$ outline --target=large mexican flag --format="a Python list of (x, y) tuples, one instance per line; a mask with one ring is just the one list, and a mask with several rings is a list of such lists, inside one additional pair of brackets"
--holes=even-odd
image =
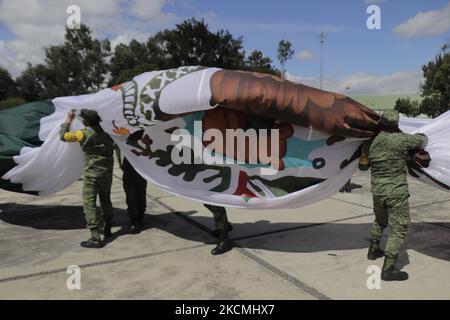
[[(300, 207), (331, 196), (350, 179), (357, 168), (363, 142), (375, 135), (378, 114), (343, 95), (324, 91), (263, 74), (198, 67), (182, 67), (177, 69), (148, 72), (140, 75), (127, 82), (92, 94), (57, 98), (48, 101), (34, 102), (0, 111), (0, 188), (11, 191), (42, 195), (52, 194), (65, 188), (82, 176), (83, 156), (78, 143), (64, 143), (58, 137), (59, 128), (69, 110), (93, 109), (101, 116), (101, 126), (113, 139), (130, 162), (142, 176), (166, 191), (198, 201), (219, 205), (252, 208)], [(419, 168), (416, 173), (427, 182), (445, 189), (450, 183), (449, 162), (450, 148), (448, 144), (450, 114), (428, 122), (402, 119), (405, 130), (425, 132), (431, 140), (427, 149), (432, 159), (429, 169)], [(76, 119), (71, 129), (82, 129), (82, 124)], [(230, 132), (238, 135), (226, 136)]]

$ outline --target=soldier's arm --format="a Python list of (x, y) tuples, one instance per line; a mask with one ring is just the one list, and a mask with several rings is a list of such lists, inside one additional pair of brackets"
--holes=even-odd
[(67, 116), (66, 120), (62, 125), (61, 123), (59, 135), (61, 140), (65, 142), (79, 142), (83, 141), (84, 137), (84, 132), (85, 131), (81, 130), (70, 131), (70, 126), (76, 114), (72, 111), (70, 111)]
[(406, 142), (407, 148), (408, 150), (419, 149), (424, 148), (428, 143), (428, 139), (426, 135), (421, 133), (416, 133), (418, 134), (407, 134), (406, 137)]

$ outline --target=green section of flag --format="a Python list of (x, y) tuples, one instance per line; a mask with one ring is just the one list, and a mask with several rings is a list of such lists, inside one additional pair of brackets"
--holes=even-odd
[[(55, 112), (55, 108), (51, 100), (46, 101), (42, 101), (29, 103), (18, 106), (5, 109), (0, 111), (0, 177), (13, 168), (16, 164), (13, 157), (20, 154), (22, 147), (39, 147), (44, 142), (39, 139), (40, 123), (41, 118), (45, 117)], [(17, 192), (23, 192), (21, 184), (15, 184), (0, 178), (0, 188)], [(33, 192), (26, 192), (33, 194)]]
[(251, 181), (258, 180), (264, 184), (276, 197), (280, 197), (312, 186), (322, 182), (326, 179), (319, 178), (307, 177), (302, 177), (288, 176), (282, 177), (272, 180), (265, 179), (259, 176), (249, 176), (249, 182), (256, 190), (258, 192), (263, 194), (262, 190), (258, 186)]

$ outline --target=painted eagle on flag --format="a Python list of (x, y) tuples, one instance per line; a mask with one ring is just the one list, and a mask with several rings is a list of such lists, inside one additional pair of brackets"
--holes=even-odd
[[(51, 100), (29, 103), (0, 111), (0, 188), (11, 191), (42, 195), (48, 195), (64, 189), (81, 177), (84, 158), (79, 144), (62, 143), (57, 133), (69, 110), (89, 109), (97, 111), (101, 119), (101, 126), (112, 138), (123, 154), (141, 175), (164, 190), (191, 199), (216, 205), (253, 208), (296, 208), (321, 200), (337, 192), (351, 177), (357, 168), (364, 142), (374, 137), (378, 132), (379, 114), (346, 96), (317, 89), (266, 74), (191, 66), (168, 70), (147, 72), (135, 77), (130, 81), (91, 94), (56, 98)], [(449, 113), (433, 120), (402, 119), (400, 125), (407, 132), (423, 132), (429, 137), (429, 144), (426, 149), (432, 160), (427, 169), (415, 164), (409, 169), (417, 178), (444, 189), (450, 189), (450, 147), (446, 138), (450, 136)], [(83, 128), (81, 122), (74, 121), (71, 130)]]

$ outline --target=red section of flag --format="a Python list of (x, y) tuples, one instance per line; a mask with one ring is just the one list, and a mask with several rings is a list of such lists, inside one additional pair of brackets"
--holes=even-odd
[(249, 198), (254, 198), (257, 196), (247, 188), (248, 177), (246, 173), (247, 172), (241, 171), (239, 172), (238, 185), (235, 192), (234, 191), (233, 195), (238, 195)]

